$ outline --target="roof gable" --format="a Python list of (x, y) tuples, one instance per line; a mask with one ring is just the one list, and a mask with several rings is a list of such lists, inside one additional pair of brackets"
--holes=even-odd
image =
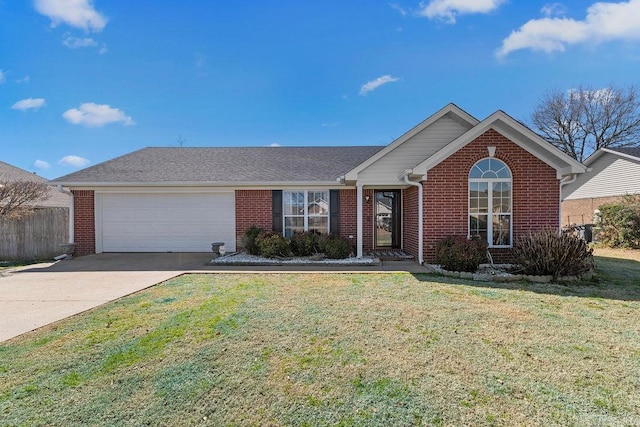
[(606, 154), (610, 154), (616, 156), (629, 159), (629, 160), (640, 161), (640, 147), (634, 147), (632, 148), (603, 148), (599, 149), (586, 159), (583, 163), (587, 166), (590, 166), (602, 156)]
[(494, 113), (433, 155), (422, 162), (413, 169), (412, 174), (422, 176), (426, 175), (428, 170), (432, 168), (490, 129), (494, 130), (555, 169), (559, 179), (567, 175), (585, 173), (586, 167), (546, 141), (527, 127), (500, 110)]
[(359, 173), (368, 168), (390, 153), (410, 140), (418, 134), (431, 126), (439, 120), (445, 117), (451, 118), (469, 128), (471, 128), (479, 122), (476, 118), (467, 113), (451, 102), (443, 108), (426, 119), (408, 131), (378, 152), (374, 155), (367, 159), (345, 174), (345, 180), (350, 181), (357, 181)]

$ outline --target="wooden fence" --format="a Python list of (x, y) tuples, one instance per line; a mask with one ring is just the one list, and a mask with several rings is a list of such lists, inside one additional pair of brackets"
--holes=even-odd
[(68, 208), (58, 207), (54, 208), (43, 208), (35, 209), (20, 219), (0, 217), (0, 261), (17, 261), (50, 259), (65, 252), (60, 245), (68, 242), (68, 228), (69, 221)]

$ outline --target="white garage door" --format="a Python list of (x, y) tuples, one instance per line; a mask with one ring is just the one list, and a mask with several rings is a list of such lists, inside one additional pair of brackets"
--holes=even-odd
[(96, 209), (101, 212), (98, 222), (99, 233), (97, 245), (105, 252), (211, 252), (211, 242), (225, 242), (227, 251), (235, 251), (235, 199), (234, 192), (175, 194), (158, 193), (102, 194), (98, 196)]

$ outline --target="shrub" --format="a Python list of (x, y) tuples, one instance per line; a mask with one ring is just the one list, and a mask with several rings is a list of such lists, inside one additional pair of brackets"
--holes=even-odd
[(327, 258), (334, 259), (343, 259), (349, 257), (351, 253), (350, 245), (348, 240), (339, 236), (335, 235), (322, 235), (319, 242), (319, 247), (320, 251), (324, 253)]
[(577, 276), (592, 269), (594, 265), (593, 251), (588, 245), (586, 241), (571, 233), (558, 234), (555, 230), (547, 229), (516, 239), (511, 252), (515, 263), (519, 265), (522, 273), (530, 275), (550, 275), (554, 277), (565, 276)]
[(640, 196), (636, 195), (627, 195), (619, 202), (605, 204), (599, 207), (599, 213), (596, 217), (596, 230), (599, 241), (604, 245), (609, 247), (632, 248), (640, 248)]
[(244, 234), (242, 238), (242, 244), (248, 253), (254, 255), (259, 255), (260, 251), (257, 245), (256, 240), (259, 234), (265, 230), (255, 225), (253, 225), (247, 229)]
[(294, 256), (310, 256), (320, 252), (319, 245), (320, 236), (318, 233), (311, 231), (305, 232), (295, 232), (291, 239), (291, 250)]
[(263, 256), (267, 258), (286, 257), (291, 255), (289, 240), (285, 239), (280, 233), (271, 231), (262, 231), (256, 239), (256, 244), (259, 250), (259, 255)]
[(448, 236), (439, 242), (436, 246), (436, 262), (441, 265), (444, 269), (451, 271), (456, 271), (475, 272), (481, 263), (485, 262), (487, 257), (487, 245), (486, 241), (478, 236), (468, 238), (465, 236)]

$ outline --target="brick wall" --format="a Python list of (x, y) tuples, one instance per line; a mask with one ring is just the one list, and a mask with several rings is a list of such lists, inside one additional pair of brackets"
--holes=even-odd
[[(521, 235), (547, 227), (557, 228), (559, 223), (559, 184), (555, 170), (494, 130), (489, 130), (479, 137), (429, 171), (427, 175), (428, 180), (424, 182), (424, 214), (425, 228), (424, 249), (426, 262), (434, 262), (436, 243), (447, 235), (468, 235), (468, 171), (477, 161), (488, 156), (487, 146), (496, 146), (495, 157), (508, 165), (512, 172), (513, 186), (513, 212), (512, 216), (514, 239)], [(510, 251), (502, 249), (491, 249), (494, 259), (499, 262), (508, 261)]]
[(623, 196), (618, 196), (616, 197), (584, 198), (584, 199), (567, 200), (562, 203), (562, 225), (583, 224), (593, 224), (593, 212), (603, 204), (616, 202), (621, 200)]
[(238, 249), (242, 249), (242, 238), (246, 230), (254, 225), (268, 230), (272, 229), (272, 190), (235, 190), (236, 216), (236, 245)]
[(402, 195), (403, 207), (402, 211), (403, 219), (402, 223), (403, 227), (403, 250), (408, 253), (414, 256), (416, 261), (418, 260), (418, 194), (418, 188), (413, 186), (403, 190)]
[[(356, 249), (357, 239), (357, 189), (344, 189), (340, 191), (340, 236), (350, 240), (353, 248)], [(373, 222), (374, 191), (370, 189), (363, 189), (363, 197), (370, 196), (370, 202), (368, 203), (363, 200), (363, 251), (366, 252), (372, 250), (373, 246), (374, 227)]]
[(94, 196), (94, 191), (90, 190), (72, 190), (74, 197), (74, 238), (76, 245), (75, 250), (75, 254), (79, 256), (95, 253), (95, 219)]

